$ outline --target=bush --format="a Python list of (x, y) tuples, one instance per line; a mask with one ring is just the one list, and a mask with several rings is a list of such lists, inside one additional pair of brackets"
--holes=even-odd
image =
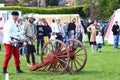
[(22, 11), (23, 14), (30, 13), (44, 14), (78, 14), (82, 17), (85, 17), (85, 15), (82, 9), (84, 8), (80, 6), (66, 7), (57, 7), (49, 8), (45, 8), (31, 7), (27, 7), (13, 6), (6, 6), (8, 7), (0, 8), (0, 10), (18, 10)]

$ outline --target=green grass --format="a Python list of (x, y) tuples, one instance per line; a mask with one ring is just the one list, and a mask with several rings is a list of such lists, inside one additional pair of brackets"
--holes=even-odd
[[(118, 51), (113, 49), (113, 45), (109, 45), (103, 46), (102, 51), (101, 53), (95, 53), (97, 52), (91, 53), (90, 47), (87, 42), (86, 44), (85, 42), (85, 44), (87, 51), (88, 55), (87, 62), (85, 66), (82, 70), (83, 71), (78, 72), (74, 75), (69, 74), (71, 73), (65, 72), (64, 73), (60, 75), (50, 74), (46, 72), (41, 69), (40, 69), (36, 71), (32, 72), (28, 70), (28, 65), (27, 67), (25, 56), (21, 56), (20, 58), (21, 62), (21, 69), (25, 71), (25, 73), (21, 74), (17, 74), (15, 68), (13, 60), (13, 56), (9, 63), (8, 67), (8, 71), (10, 75), (10, 80), (120, 80), (120, 50)], [(0, 67), (1, 71), (0, 76), (0, 80), (5, 80), (5, 75), (2, 74), (2, 66), (4, 55), (4, 49), (1, 53), (0, 51), (0, 62), (1, 66)]]

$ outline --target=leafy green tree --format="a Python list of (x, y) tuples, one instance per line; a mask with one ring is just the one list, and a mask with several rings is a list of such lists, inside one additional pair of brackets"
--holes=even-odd
[(86, 9), (86, 16), (89, 17), (93, 17), (91, 18), (97, 17), (99, 19), (106, 19), (110, 17), (114, 11), (115, 10), (119, 8), (120, 6), (120, 0), (83, 0), (84, 2), (85, 7), (84, 10), (85, 8), (84, 12)]
[(76, 5), (78, 5), (80, 0), (73, 0), (73, 4)]
[(84, 0), (84, 4), (85, 8), (84, 9), (86, 10), (84, 10), (86, 14), (86, 17), (89, 17), (93, 19), (96, 18), (96, 17), (98, 13), (97, 14), (98, 6), (98, 0)]
[(99, 6), (98, 5), (99, 9), (99, 16), (98, 17), (102, 19), (109, 18), (107, 17), (111, 16), (114, 11), (115, 10), (120, 7), (120, 0), (110, 0), (112, 1), (108, 0), (98, 0)]

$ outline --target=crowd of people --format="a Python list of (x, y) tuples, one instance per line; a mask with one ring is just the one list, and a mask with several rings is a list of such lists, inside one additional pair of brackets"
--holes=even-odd
[[(92, 52), (94, 52), (94, 50), (97, 44), (97, 49), (96, 47), (97, 52), (101, 51), (98, 49), (102, 47), (100, 45), (104, 44), (103, 43), (103, 38), (100, 38), (101, 35), (101, 37), (103, 36), (99, 33), (102, 32), (100, 29), (101, 26), (96, 23), (98, 23), (97, 20), (93, 20), (95, 21), (87, 27), (87, 30), (89, 33), (88, 32), (89, 36), (89, 44), (90, 42)], [(96, 37), (96, 35), (97, 35), (97, 36)], [(99, 46), (101, 47), (98, 47)]]
[[(67, 39), (72, 38), (77, 38), (77, 36), (80, 41), (82, 40), (82, 37), (79, 37), (82, 35), (82, 31), (81, 26), (77, 26), (76, 28), (76, 23), (75, 25), (76, 19), (74, 18), (72, 18), (70, 22), (64, 21), (64, 24), (62, 24), (60, 18), (57, 18), (52, 20), (52, 24), (48, 24), (47, 20), (44, 18), (39, 18), (37, 21), (35, 18), (28, 16), (22, 17), (24, 18), (19, 18), (19, 13), (17, 11), (13, 11), (11, 14), (11, 17), (5, 22), (4, 26), (3, 35), (4, 33), (3, 42), (5, 49), (5, 54), (6, 52), (3, 62), (3, 74), (7, 73), (8, 64), (10, 59), (11, 59), (12, 55), (14, 56), (14, 61), (16, 68), (17, 73), (23, 73), (23, 72), (20, 67), (20, 54), (23, 55), (25, 54), (26, 58), (26, 62), (28, 66), (31, 66), (36, 64), (35, 57), (36, 54), (39, 55), (41, 50), (46, 42), (51, 39), (51, 40), (56, 39), (58, 39), (64, 42), (66, 42)], [(34, 42), (36, 41), (37, 43), (37, 47), (35, 48)], [(79, 33), (80, 31), (80, 35)]]
[[(84, 31), (82, 25), (76, 26), (76, 18), (72, 18), (70, 22), (66, 21), (62, 24), (60, 18), (53, 19), (51, 24), (49, 24), (45, 18), (39, 18), (37, 21), (36, 19), (32, 17), (26, 16), (21, 19), (22, 18), (18, 18), (19, 14), (17, 11), (14, 11), (10, 14), (12, 15), (10, 19), (7, 20), (4, 26), (4, 34), (3, 41), (5, 49), (5, 54), (6, 52), (3, 62), (3, 74), (7, 73), (7, 69), (10, 58), (11, 60), (12, 54), (14, 57), (14, 61), (16, 68), (17, 73), (23, 73), (23, 72), (20, 67), (20, 53), (21, 55), (25, 54), (26, 56), (26, 62), (28, 66), (31, 66), (36, 64), (35, 57), (36, 53), (38, 55), (40, 55), (40, 51), (41, 51), (45, 43), (49, 40), (59, 39), (65, 43), (67, 39), (77, 39), (82, 42), (83, 42), (83, 35)], [(91, 46), (91, 51), (94, 52), (96, 47), (96, 51), (101, 53), (101, 49), (104, 42), (103, 33), (102, 28), (101, 30), (101, 25), (98, 24), (97, 20), (94, 20), (92, 23), (90, 19), (88, 21), (87, 27), (88, 39)], [(119, 32), (119, 27), (116, 21), (116, 23), (113, 27), (112, 32), (113, 30), (114, 40), (114, 48), (118, 48), (118, 41), (119, 36), (117, 36)], [(34, 45), (35, 40), (37, 42), (37, 46), (35, 48), (35, 43)], [(32, 57), (32, 61), (31, 59)]]
[[(87, 27), (88, 39), (89, 43), (91, 46), (91, 51), (94, 52), (95, 47), (97, 52), (101, 52), (101, 49), (103, 45), (105, 45), (104, 39), (105, 35), (105, 28), (101, 25), (99, 24), (97, 20), (95, 20), (92, 22), (91, 23), (91, 19), (88, 19)], [(118, 46), (119, 42), (120, 28), (118, 24), (118, 21), (115, 21), (112, 27), (112, 30), (111, 30), (113, 33), (114, 40), (113, 41), (114, 49), (120, 49), (118, 48), (119, 44)]]

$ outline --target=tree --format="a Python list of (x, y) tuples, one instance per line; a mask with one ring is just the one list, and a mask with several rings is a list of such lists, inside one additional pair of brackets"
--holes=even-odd
[(104, 19), (105, 19), (111, 16), (114, 11), (115, 10), (120, 7), (120, 0), (110, 0), (112, 1), (108, 0), (98, 0), (99, 6), (98, 5), (99, 9), (99, 18)]
[(79, 1), (80, 0), (73, 0), (73, 3), (74, 5), (78, 5)]
[(85, 7), (86, 11), (86, 16), (92, 18), (96, 18), (96, 17), (100, 19), (105, 19), (110, 17), (114, 11), (115, 10), (120, 7), (120, 0), (84, 0), (84, 4), (86, 8)]
[(97, 14), (98, 10), (98, 0), (84, 0), (84, 5), (86, 5), (86, 17), (90, 17), (92, 19), (96, 18), (96, 17), (98, 13)]

